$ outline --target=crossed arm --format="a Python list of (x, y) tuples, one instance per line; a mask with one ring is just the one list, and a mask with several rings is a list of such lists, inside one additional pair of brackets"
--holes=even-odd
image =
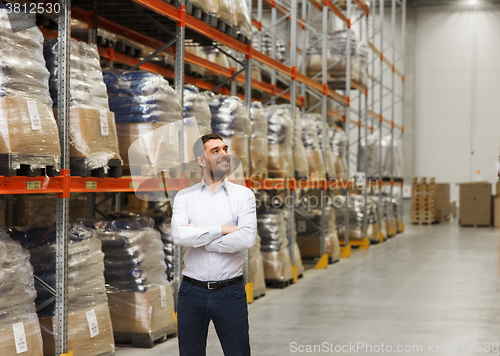
[(224, 225), (219, 225), (204, 227), (198, 227), (188, 222), (187, 204), (185, 195), (178, 195), (174, 202), (172, 224), (172, 235), (175, 244), (188, 247), (200, 247), (204, 246), (206, 250), (211, 252), (232, 253), (244, 250), (250, 248), (255, 244), (256, 226), (256, 209), (255, 198), (252, 192), (248, 190), (244, 198), (244, 202), (238, 210), (237, 214), (238, 222), (238, 226)]

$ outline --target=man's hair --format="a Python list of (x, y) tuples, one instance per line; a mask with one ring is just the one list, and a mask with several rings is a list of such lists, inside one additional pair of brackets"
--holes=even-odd
[(212, 134), (208, 134), (204, 135), (198, 139), (195, 143), (193, 147), (193, 151), (195, 159), (196, 161), (198, 157), (203, 157), (205, 151), (204, 144), (210, 140), (214, 139), (218, 139), (222, 141), (223, 141), (222, 135), (210, 133)]

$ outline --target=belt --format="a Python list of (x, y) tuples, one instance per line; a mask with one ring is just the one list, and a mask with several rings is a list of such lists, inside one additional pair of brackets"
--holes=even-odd
[(214, 290), (222, 288), (228, 286), (234, 285), (244, 281), (244, 277), (240, 276), (226, 280), (221, 281), (209, 282), (205, 282), (190, 278), (191, 277), (183, 276), (183, 280), (189, 283), (191, 283), (197, 286), (205, 288), (210, 290)]

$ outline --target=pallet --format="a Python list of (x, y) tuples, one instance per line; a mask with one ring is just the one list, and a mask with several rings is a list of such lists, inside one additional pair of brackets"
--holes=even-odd
[(265, 282), (267, 287), (272, 288), (284, 289), (292, 284), (293, 284), (293, 279), (287, 280), (282, 280), (266, 279)]
[[(370, 246), (370, 240), (367, 236), (367, 238), (361, 240), (355, 239), (349, 239), (349, 245), (354, 248), (356, 248), (360, 250), (368, 249)], [(340, 246), (341, 245), (345, 245), (345, 243), (344, 239), (339, 239)]]
[(464, 224), (460, 223), (459, 226), (462, 227), (486, 227), (491, 228), (491, 224)]
[(433, 220), (431, 221), (412, 221), (412, 224), (415, 225), (431, 225), (439, 223), (437, 220)]
[(117, 52), (125, 54), (132, 57), (139, 58), (143, 56), (143, 52), (142, 47), (126, 40), (122, 39), (116, 41), (114, 48)]
[[(33, 177), (44, 176), (53, 177), (59, 175), (59, 171), (55, 170), (54, 165), (57, 159), (53, 156), (45, 155), (38, 155), (20, 154), (10, 153), (8, 154), (0, 154), (0, 176), (10, 177), (15, 176), (20, 176)], [(42, 168), (31, 169), (30, 165), (26, 164), (21, 164), (19, 168), (16, 167), (20, 161), (23, 162), (37, 162), (37, 165), (46, 165)]]
[(99, 178), (110, 177), (117, 178), (121, 177), (123, 172), (121, 160), (117, 159), (112, 159), (108, 161), (108, 169), (106, 173), (103, 167), (94, 169), (90, 169), (88, 166), (88, 158), (70, 158), (70, 170), (71, 176), (90, 177), (95, 177)]
[(254, 295), (253, 297), (254, 301), (261, 298), (265, 296), (265, 293), (263, 293), (261, 294), (256, 296)]
[(152, 333), (142, 333), (120, 332), (113, 332), (115, 344), (126, 344), (131, 345), (136, 348), (152, 348), (156, 344), (162, 343), (166, 341), (168, 337), (172, 337), (177, 334), (167, 334), (170, 327), (166, 327), (168, 328), (161, 329)]

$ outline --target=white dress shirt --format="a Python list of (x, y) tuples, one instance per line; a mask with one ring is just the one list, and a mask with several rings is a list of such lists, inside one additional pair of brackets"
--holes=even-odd
[[(242, 269), (244, 261), (243, 251), (254, 246), (256, 239), (256, 205), (254, 193), (246, 187), (229, 182), (227, 178), (212, 192), (203, 180), (194, 186), (179, 191), (174, 199), (172, 225), (172, 233), (174, 244), (187, 247), (184, 257), (185, 269), (181, 272), (186, 276), (203, 281), (217, 281), (229, 279), (242, 275)], [(238, 227), (238, 231), (222, 236), (222, 225), (232, 225)], [(195, 223), (195, 227), (186, 226)]]

